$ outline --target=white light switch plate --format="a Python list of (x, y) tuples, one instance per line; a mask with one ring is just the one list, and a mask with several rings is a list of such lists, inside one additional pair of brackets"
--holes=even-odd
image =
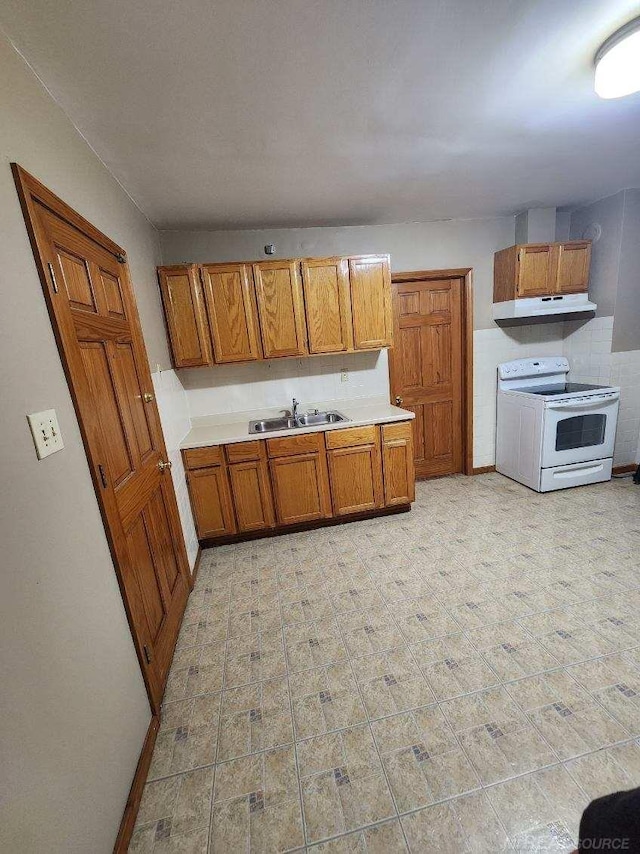
[(42, 459), (64, 448), (64, 446), (56, 413), (54, 409), (43, 411), (27, 415), (27, 419), (29, 423), (37, 453), (38, 459)]

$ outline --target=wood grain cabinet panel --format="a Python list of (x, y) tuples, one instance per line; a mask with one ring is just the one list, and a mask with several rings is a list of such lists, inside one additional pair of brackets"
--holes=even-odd
[(270, 482), (266, 462), (259, 459), (245, 462), (235, 463), (229, 466), (229, 476), (238, 529), (241, 533), (272, 528), (275, 522)]
[(355, 349), (374, 349), (390, 346), (392, 341), (391, 284), (389, 255), (349, 257), (349, 272), (354, 344)]
[(274, 458), (269, 462), (277, 519), (279, 524), (284, 525), (297, 524), (331, 517), (331, 502), (325, 453), (312, 453)]
[(214, 355), (216, 363), (224, 363), (256, 360), (261, 358), (258, 329), (257, 314), (251, 267), (245, 264), (233, 264), (223, 265), (202, 265), (200, 270), (211, 331)]
[(328, 460), (333, 511), (335, 517), (374, 510), (383, 506), (384, 502), (379, 434), (376, 428), (376, 438), (372, 444), (338, 448), (328, 451)]
[(212, 364), (209, 330), (200, 282), (195, 264), (158, 268), (159, 280), (174, 366), (178, 368), (185, 367), (207, 366)]
[(412, 503), (415, 499), (415, 478), (413, 440), (412, 426), (411, 422), (402, 422), (382, 426), (382, 442), (384, 485), (384, 502), (386, 506), (391, 506)]
[(306, 332), (303, 295), (298, 261), (273, 261), (254, 264), (253, 270), (264, 357), (269, 358), (302, 355), (307, 354)]
[(227, 474), (226, 467), (221, 465), (213, 467), (193, 470), (188, 472), (187, 479), (198, 539), (225, 536), (236, 533), (236, 527)]
[(540, 297), (584, 292), (588, 290), (591, 247), (591, 241), (568, 241), (560, 243), (549, 243), (514, 245), (494, 254), (494, 303), (529, 297)]
[(301, 262), (301, 268), (309, 349), (309, 353), (327, 353), (353, 350), (353, 336), (348, 263), (347, 258), (331, 257), (333, 258), (306, 259)]
[(591, 243), (587, 241), (581, 242), (574, 241), (555, 245), (555, 291), (559, 293), (579, 293), (588, 290), (591, 249)]

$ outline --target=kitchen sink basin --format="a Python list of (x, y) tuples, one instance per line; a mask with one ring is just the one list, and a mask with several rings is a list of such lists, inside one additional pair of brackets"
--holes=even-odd
[(336, 411), (330, 411), (326, 412), (315, 412), (296, 416), (295, 418), (291, 416), (260, 420), (254, 420), (249, 423), (249, 433), (252, 434), (303, 428), (304, 427), (326, 425), (348, 421), (347, 417)]

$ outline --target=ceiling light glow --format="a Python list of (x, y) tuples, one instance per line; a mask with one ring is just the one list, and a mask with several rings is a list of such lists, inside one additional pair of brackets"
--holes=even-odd
[(595, 91), (601, 98), (610, 99), (622, 97), (640, 91), (640, 16), (621, 28), (605, 41), (598, 51), (595, 58)]

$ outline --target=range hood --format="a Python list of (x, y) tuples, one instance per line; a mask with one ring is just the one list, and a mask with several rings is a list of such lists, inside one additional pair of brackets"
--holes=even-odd
[(589, 301), (587, 293), (578, 293), (576, 294), (555, 295), (549, 296), (525, 298), (493, 303), (493, 318), (496, 322), (505, 324), (516, 323), (523, 318), (544, 321), (562, 320), (579, 317), (586, 317), (589, 313), (593, 314), (597, 310), (597, 305)]

